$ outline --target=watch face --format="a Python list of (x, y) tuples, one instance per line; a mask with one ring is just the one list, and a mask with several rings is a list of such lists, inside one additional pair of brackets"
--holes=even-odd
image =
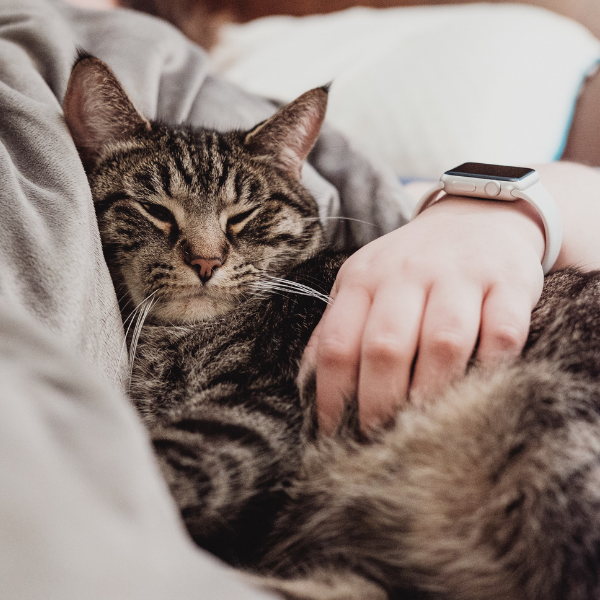
[(446, 172), (447, 175), (482, 178), (495, 180), (508, 181), (517, 181), (535, 172), (534, 169), (528, 168), (509, 166), (469, 162), (468, 162)]

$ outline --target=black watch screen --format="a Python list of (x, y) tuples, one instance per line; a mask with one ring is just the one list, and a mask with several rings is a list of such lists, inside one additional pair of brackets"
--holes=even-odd
[(490, 164), (480, 163), (468, 162), (462, 164), (457, 167), (445, 172), (446, 175), (482, 178), (505, 181), (517, 181), (525, 177), (534, 172), (534, 169), (528, 168)]

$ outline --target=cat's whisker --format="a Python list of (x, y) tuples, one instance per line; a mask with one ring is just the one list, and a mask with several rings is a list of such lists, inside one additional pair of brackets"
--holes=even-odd
[(288, 286), (291, 286), (295, 288), (305, 290), (309, 290), (313, 292), (329, 298), (329, 296), (320, 292), (309, 286), (293, 281), (269, 275), (265, 275), (266, 278), (277, 283)]
[(260, 280), (252, 283), (252, 287), (258, 291), (271, 292), (277, 291), (280, 292), (287, 292), (317, 298), (329, 305), (334, 304), (330, 296), (322, 293), (308, 286), (299, 283), (284, 279), (267, 275), (264, 275), (266, 280)]
[(315, 221), (336, 220), (351, 221), (361, 223), (376, 228), (380, 228), (376, 224), (363, 220), (355, 218), (338, 216), (331, 216), (327, 217), (305, 217), (301, 220), (310, 221)]
[[(270, 280), (275, 281), (281, 283), (285, 285), (289, 284), (297, 286), (300, 286), (304, 288), (314, 289), (306, 284), (302, 284), (283, 278), (276, 277), (271, 275), (267, 273), (264, 273), (263, 276)], [(306, 277), (307, 280), (311, 280), (311, 279), (317, 283), (321, 283), (318, 278), (312, 277)], [(318, 293), (323, 293), (318, 290), (314, 290)], [(327, 296), (329, 294), (323, 294)]]
[(134, 318), (137, 315), (138, 309), (134, 308), (123, 324), (126, 328), (124, 338), (121, 347), (117, 364), (117, 374), (120, 369), (122, 361), (126, 351), (127, 342), (127, 338)]
[[(123, 322), (124, 327), (126, 327), (124, 339), (120, 350), (119, 357), (117, 363), (117, 372), (119, 371), (123, 357), (125, 354), (127, 342), (128, 335), (132, 325), (142, 306), (151, 299), (158, 290), (150, 294), (145, 298), (137, 305)], [(130, 360), (129, 371), (131, 377), (132, 360)]]
[(146, 299), (145, 304), (138, 312), (139, 312), (132, 336), (129, 352), (130, 375), (129, 379), (131, 380), (131, 376), (133, 371), (133, 365), (141, 331), (144, 323), (150, 311), (157, 302), (156, 298), (152, 298), (153, 294)]

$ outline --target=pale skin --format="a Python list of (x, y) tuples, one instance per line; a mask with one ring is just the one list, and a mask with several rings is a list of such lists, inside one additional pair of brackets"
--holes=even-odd
[[(541, 221), (525, 202), (484, 202), (448, 195), (407, 225), (368, 244), (350, 257), (341, 269), (331, 294), (335, 301), (328, 307), (305, 352), (300, 378), (316, 367), (319, 420), (321, 429), (331, 434), (339, 422), (344, 400), (357, 392), (361, 425), (365, 429), (385, 422), (410, 398), (431, 399), (464, 372), (473, 352), (479, 362), (490, 367), (518, 355), (526, 342), (531, 312), (541, 294), (543, 274), (540, 262), (546, 245)], [(600, 173), (578, 164), (561, 162), (536, 167), (544, 184), (559, 205), (564, 231), (563, 246), (553, 270), (573, 265), (586, 269), (600, 268)], [(428, 185), (412, 185), (408, 191), (418, 198)]]

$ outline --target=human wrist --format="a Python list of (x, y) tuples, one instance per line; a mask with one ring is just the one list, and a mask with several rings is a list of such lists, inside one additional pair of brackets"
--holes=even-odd
[(447, 223), (449, 219), (460, 219), (463, 225), (469, 223), (475, 233), (479, 233), (483, 227), (487, 232), (491, 227), (497, 232), (505, 231), (507, 241), (514, 240), (516, 236), (521, 240), (529, 244), (541, 262), (545, 249), (545, 235), (542, 219), (535, 209), (526, 201), (519, 199), (510, 202), (489, 200), (484, 201), (445, 193), (441, 198), (418, 216), (418, 220), (428, 214), (430, 218), (443, 218)]
[(544, 228), (544, 252), (541, 262), (543, 273), (548, 274), (555, 265), (561, 251), (563, 234), (561, 213), (556, 201), (541, 182), (539, 173), (533, 168), (527, 167), (470, 162), (466, 162), (452, 169), (445, 171), (437, 182), (419, 199), (412, 212), (412, 219), (440, 199), (440, 192), (478, 199), (483, 201), (498, 200), (513, 203), (517, 199), (524, 200), (538, 212)]

